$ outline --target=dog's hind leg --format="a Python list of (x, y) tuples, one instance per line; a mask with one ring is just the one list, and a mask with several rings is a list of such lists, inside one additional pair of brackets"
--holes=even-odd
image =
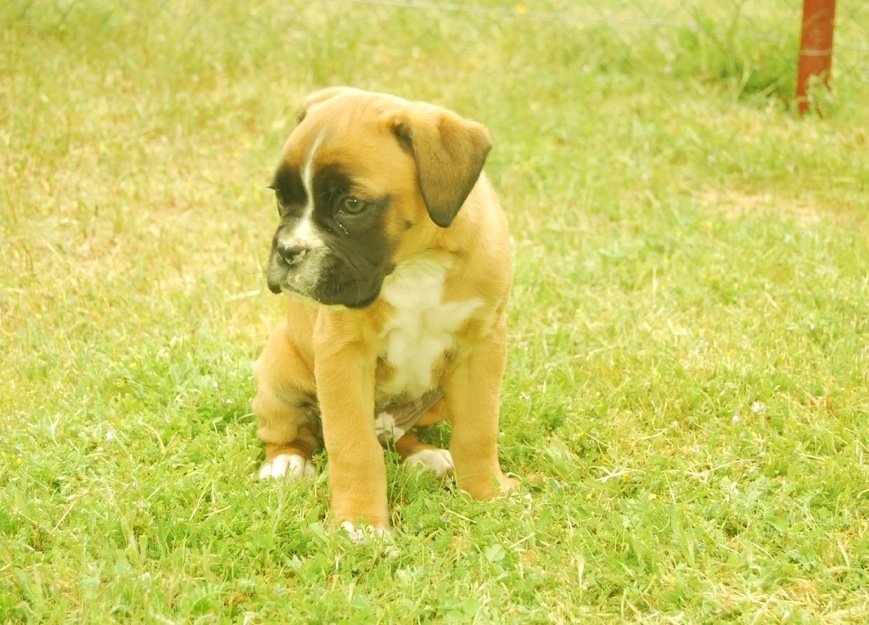
[(288, 328), (285, 324), (280, 326), (271, 334), (262, 354), (253, 367), (258, 384), (258, 392), (253, 401), (253, 409), (258, 422), (257, 436), (265, 445), (265, 459), (260, 468), (259, 475), (261, 479), (288, 477), (297, 478), (313, 476), (315, 471), (312, 459), (313, 452), (321, 445), (320, 427), (313, 375), (302, 359), (290, 337)]
[[(438, 477), (445, 477), (452, 474), (454, 466), (451, 454), (448, 450), (421, 441), (416, 432), (411, 431), (399, 438), (395, 443), (395, 448), (401, 457), (404, 464), (408, 466), (418, 467), (432, 472)], [(424, 429), (447, 418), (446, 403), (441, 399), (428, 410), (416, 423), (416, 427)]]

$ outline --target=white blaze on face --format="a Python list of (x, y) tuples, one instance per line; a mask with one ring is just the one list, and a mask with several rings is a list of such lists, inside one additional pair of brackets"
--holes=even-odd
[(448, 266), (433, 259), (410, 259), (403, 263), (384, 281), (382, 295), (396, 310), (382, 330), (385, 344), (383, 356), (394, 370), (392, 378), (380, 387), (380, 391), (393, 396), (404, 394), (419, 396), (433, 388), (432, 369), (446, 351), (455, 347), (458, 329), (483, 302), (478, 298), (461, 302), (441, 302)]
[(313, 184), (315, 159), (323, 140), (324, 132), (321, 132), (312, 145), (305, 158), (301, 176), (306, 195), (306, 204), (299, 220), (292, 229), (283, 231), (279, 234), (278, 245), (286, 249), (301, 248), (304, 252), (296, 256), (296, 262), (285, 278), (287, 285), (296, 292), (304, 294), (311, 293), (321, 280), (321, 274), (325, 257), (328, 256), (329, 250), (313, 219), (315, 207)]
[(280, 243), (288, 247), (298, 246), (312, 250), (326, 246), (313, 220), (315, 205), (313, 189), (314, 165), (315, 158), (322, 143), (325, 132), (321, 131), (315, 140), (307, 154), (301, 174), (302, 180), (306, 195), (306, 204), (300, 220), (291, 232), (282, 235)]

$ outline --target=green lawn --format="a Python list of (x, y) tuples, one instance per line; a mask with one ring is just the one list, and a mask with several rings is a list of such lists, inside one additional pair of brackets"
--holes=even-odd
[[(546, 10), (597, 14), (592, 2), (478, 2), (501, 13), (414, 9), (338, 1), (130, 2), (124, 10), (105, 0), (5, 0), (0, 15), (0, 623), (718, 623), (859, 624), (869, 622), (869, 111), (869, 80), (852, 55), (822, 100), (826, 118), (799, 119), (790, 111), (798, 22), (785, 3), (745, 2), (743, 15), (697, 10), (697, 28), (646, 27), (547, 17)], [(394, 530), (389, 541), (356, 545), (329, 523), (326, 475), (311, 482), (261, 483), (255, 477), (261, 454), (249, 405), (255, 388), (249, 366), (282, 313), (282, 300), (268, 292), (262, 272), (276, 218), (266, 185), (304, 94), (328, 84), (348, 84), (436, 102), (489, 125), (496, 143), (487, 168), (512, 223), (516, 272), (510, 316), (511, 348), (502, 401), (502, 467), (523, 479), (516, 495), (487, 504), (472, 501), (447, 483), (404, 470), (391, 454), (388, 464)], [(850, 16), (837, 42), (854, 46), (869, 29), (869, 17), (856, 0), (840, 0), (840, 15)]]

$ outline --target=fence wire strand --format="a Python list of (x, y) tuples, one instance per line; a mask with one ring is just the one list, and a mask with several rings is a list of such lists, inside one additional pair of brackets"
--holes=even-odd
[[(116, 4), (93, 0), (12, 0), (20, 9), (9, 14), (24, 15), (35, 8), (53, 7), (59, 24), (77, 10), (88, 9), (105, 16), (102, 24), (140, 14), (144, 25), (154, 10), (190, 18), (193, 25), (208, 21), (208, 15), (226, 10), (256, 29), (267, 14), (278, 19), (286, 36), (310, 53), (312, 75), (318, 73), (317, 59), (326, 59), (325, 51), (336, 51), (357, 56), (368, 54), (373, 60), (399, 65), (411, 55), (431, 50), (431, 56), (443, 55), (443, 72), (464, 73), (480, 56), (481, 46), (495, 47), (507, 72), (517, 68), (522, 58), (539, 60), (539, 71), (545, 71), (544, 63), (564, 63), (581, 70), (585, 67), (680, 74), (733, 81), (746, 91), (792, 98), (796, 80), (803, 0), (613, 0), (478, 0), (471, 2), (452, 0), (288, 0), (278, 5), (256, 0), (245, 5), (215, 0), (202, 1)], [(832, 73), (832, 86), (847, 85), (863, 91), (869, 86), (869, 4), (864, 0), (837, 0)], [(341, 36), (353, 34), (359, 49), (342, 49)], [(343, 76), (311, 75), (312, 82), (330, 82)], [(393, 41), (396, 27), (402, 29), (399, 42)], [(482, 69), (499, 72), (498, 66), (490, 65)], [(407, 40), (415, 41), (409, 50)]]
[[(755, 41), (773, 45), (765, 47), (762, 54), (778, 56), (778, 67), (795, 65), (799, 54), (798, 48), (802, 7), (802, 0), (730, 0), (712, 5), (704, 0), (579, 0), (508, 2), (484, 1), (472, 3), (440, 2), (436, 0), (343, 0), (342, 4), (351, 5), (367, 10), (369, 15), (359, 15), (363, 19), (384, 11), (404, 11), (428, 16), (439, 13), (465, 14), (469, 19), (554, 22), (563, 25), (603, 25), (629, 49), (637, 35), (667, 41), (675, 30), (699, 33), (718, 39), (722, 46), (739, 41)], [(834, 72), (865, 83), (869, 80), (869, 8), (863, 0), (838, 0), (834, 55)], [(655, 67), (654, 60), (639, 53), (631, 58), (633, 65), (644, 69), (669, 71), (667, 65)]]

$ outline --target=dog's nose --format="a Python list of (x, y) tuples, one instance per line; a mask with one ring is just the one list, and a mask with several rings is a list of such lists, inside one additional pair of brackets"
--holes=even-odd
[(309, 250), (307, 247), (299, 245), (290, 245), (278, 244), (277, 251), (281, 258), (290, 265), (296, 264), (301, 261)]

